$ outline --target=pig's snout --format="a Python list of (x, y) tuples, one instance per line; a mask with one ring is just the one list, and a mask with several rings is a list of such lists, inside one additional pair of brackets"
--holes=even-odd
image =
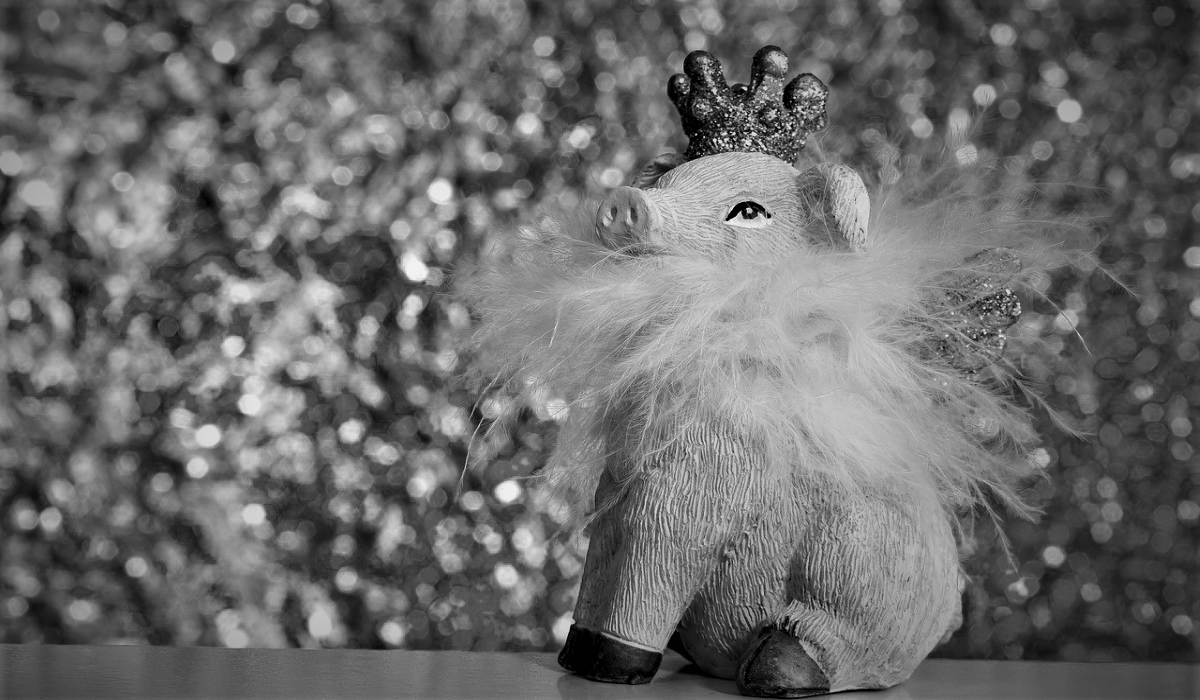
[(599, 240), (605, 246), (615, 250), (622, 250), (642, 247), (649, 242), (649, 234), (653, 230), (657, 213), (654, 206), (640, 189), (622, 186), (615, 189), (604, 199), (598, 209), (595, 221)]

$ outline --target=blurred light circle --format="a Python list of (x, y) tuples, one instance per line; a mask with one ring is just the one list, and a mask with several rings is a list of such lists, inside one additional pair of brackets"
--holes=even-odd
[(212, 448), (220, 443), (222, 435), (220, 428), (213, 424), (206, 424), (197, 429), (195, 434), (195, 438), (198, 445), (203, 448)]
[(948, 117), (948, 130), (952, 136), (962, 137), (969, 133), (972, 121), (970, 113), (964, 107), (955, 107), (951, 111)]
[(247, 525), (254, 526), (262, 524), (266, 518), (266, 510), (261, 504), (253, 503), (245, 506), (242, 511), (242, 519)]
[(42, 511), (38, 519), (43, 530), (49, 533), (55, 533), (62, 527), (63, 517), (61, 511), (54, 507), (49, 507)]
[(467, 491), (460, 497), (460, 503), (465, 510), (474, 511), (481, 509), (485, 503), (482, 495), (476, 491)]
[(307, 629), (312, 636), (319, 639), (331, 636), (333, 632), (333, 621), (328, 611), (323, 606), (319, 606), (309, 615), (307, 622)]
[(528, 527), (520, 526), (514, 532), (511, 539), (515, 548), (519, 550), (524, 550), (529, 548), (534, 545), (535, 541), (533, 534)]
[(999, 109), (1001, 116), (1007, 119), (1014, 119), (1018, 117), (1022, 110), (1020, 102), (1014, 99), (1009, 98), (1001, 102)]
[(221, 635), (223, 644), (229, 648), (246, 648), (249, 644), (249, 637), (242, 629), (232, 629), (225, 632)]
[(148, 566), (146, 561), (140, 556), (134, 556), (127, 560), (124, 567), (127, 574), (133, 578), (140, 578), (148, 572)]
[(186, 467), (187, 474), (194, 479), (200, 479), (207, 475), (209, 468), (207, 461), (201, 457), (193, 457), (187, 462)]
[(911, 125), (911, 129), (914, 135), (920, 139), (926, 139), (933, 135), (933, 124), (928, 118), (921, 116), (915, 119)]
[(335, 576), (335, 584), (339, 590), (345, 593), (353, 591), (357, 586), (359, 581), (359, 577), (357, 573), (353, 568), (348, 567), (344, 567), (339, 570)]
[(0, 152), (0, 173), (10, 177), (14, 177), (20, 173), (23, 167), (23, 161), (19, 154), (10, 150)]
[(601, 185), (607, 188), (612, 188), (620, 185), (624, 177), (623, 172), (616, 168), (606, 168), (601, 173), (598, 179)]
[(408, 494), (415, 499), (420, 499), (425, 497), (431, 491), (435, 488), (436, 484), (430, 476), (424, 473), (419, 473), (408, 480), (406, 487)]
[(976, 104), (982, 107), (988, 107), (995, 101), (997, 94), (995, 87), (990, 84), (985, 83), (976, 87), (973, 93), (972, 97)]
[(151, 477), (151, 488), (158, 493), (165, 493), (171, 489), (174, 484), (174, 480), (172, 476), (164, 472), (160, 472)]
[(1017, 38), (1016, 31), (1010, 25), (1002, 23), (997, 23), (990, 28), (989, 33), (990, 37), (995, 44), (999, 46), (1010, 46), (1014, 44)]
[(535, 54), (543, 58), (549, 57), (553, 52), (555, 48), (555, 41), (551, 36), (543, 35), (535, 39), (532, 46)]
[(427, 197), (435, 204), (445, 204), (450, 202), (453, 198), (453, 188), (449, 180), (442, 178), (437, 178), (432, 181), (427, 190)]
[(211, 49), (213, 58), (218, 62), (224, 64), (230, 63), (234, 59), (236, 50), (233, 44), (227, 40), (224, 39), (216, 41)]
[(355, 444), (361, 441), (365, 433), (365, 427), (362, 421), (356, 419), (352, 419), (346, 421), (339, 426), (338, 431), (339, 439), (346, 444)]
[(423, 282), (429, 277), (429, 269), (427, 265), (412, 253), (406, 253), (401, 256), (400, 266), (401, 270), (406, 277), (415, 282)]
[(239, 356), (245, 350), (245, 340), (240, 336), (232, 335), (225, 338), (221, 344), (222, 353), (226, 356), (231, 358)]
[(379, 631), (380, 638), (386, 643), (391, 646), (397, 647), (403, 645), (406, 634), (406, 627), (402, 624), (394, 620), (389, 620), (381, 625)]
[(518, 133), (524, 136), (531, 136), (542, 130), (542, 121), (537, 115), (529, 112), (524, 112), (515, 120), (515, 128)]
[(504, 588), (513, 588), (519, 583), (520, 579), (519, 573), (512, 565), (505, 563), (498, 563), (494, 569), (494, 577), (497, 583)]
[(92, 621), (98, 614), (97, 606), (93, 602), (84, 600), (74, 600), (68, 607), (68, 615), (74, 620), (78, 622), (84, 623)]
[(514, 480), (510, 479), (502, 482), (494, 488), (493, 494), (498, 501), (503, 504), (510, 504), (517, 500), (522, 495), (522, 487)]
[(503, 158), (496, 152), (490, 151), (483, 154), (480, 161), (483, 169), (490, 172), (494, 172), (499, 170), (503, 164)]
[(40, 28), (47, 32), (54, 32), (60, 27), (61, 19), (58, 13), (52, 9), (45, 9), (38, 14), (37, 21)]
[(1178, 634), (1185, 636), (1190, 635), (1194, 627), (1193, 621), (1187, 614), (1180, 614), (1171, 619), (1171, 624), (1172, 630)]
[(1082, 108), (1079, 102), (1072, 99), (1066, 99), (1059, 103), (1056, 109), (1057, 116), (1062, 121), (1066, 123), (1073, 123), (1079, 120), (1082, 116)]
[(30, 206), (37, 208), (44, 208), (53, 206), (56, 200), (54, 191), (48, 183), (43, 180), (35, 179), (27, 182), (22, 186), (19, 192), (20, 198)]
[(26, 614), (29, 608), (28, 603), (24, 597), (18, 596), (14, 596), (7, 599), (5, 606), (5, 610), (8, 616), (14, 618), (19, 618)]
[(255, 394), (247, 393), (240, 396), (237, 403), (238, 409), (244, 414), (248, 416), (254, 416), (260, 413), (262, 406), (261, 399)]
[(1184, 263), (1190, 268), (1200, 268), (1200, 246), (1191, 246), (1184, 251), (1183, 256)]
[(131, 174), (125, 171), (120, 171), (112, 176), (111, 181), (113, 188), (122, 193), (127, 192), (134, 186), (135, 181)]

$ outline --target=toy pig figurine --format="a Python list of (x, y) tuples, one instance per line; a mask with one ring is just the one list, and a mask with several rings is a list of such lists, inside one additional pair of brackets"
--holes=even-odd
[(574, 620), (559, 663), (592, 680), (621, 683), (649, 682), (669, 646), (715, 677), (732, 678), (746, 696), (794, 697), (899, 684), (960, 620), (956, 514), (991, 502), (1019, 506), (1014, 485), (1039, 468), (1030, 456), (1037, 443), (1027, 412), (1012, 402), (1013, 365), (1002, 359), (1007, 329), (1021, 313), (1015, 292), (1032, 272), (1062, 264), (1038, 232), (1011, 217), (1002, 196), (976, 196), (980, 174), (961, 171), (935, 197), (916, 197), (915, 177), (881, 190), (873, 207), (861, 178), (844, 166), (823, 164), (801, 171), (792, 166), (807, 133), (824, 125), (826, 88), (810, 74), (783, 86), (788, 61), (780, 48), (766, 47), (755, 56), (749, 86), (728, 87), (713, 56), (695, 51), (668, 86), (691, 142), (683, 157), (661, 157), (583, 217), (547, 215), (461, 279), (458, 293), (480, 319), (473, 340), (476, 378), (534, 399), (556, 396), (567, 403), (567, 414), (545, 474), (550, 486), (584, 507), (591, 538)]

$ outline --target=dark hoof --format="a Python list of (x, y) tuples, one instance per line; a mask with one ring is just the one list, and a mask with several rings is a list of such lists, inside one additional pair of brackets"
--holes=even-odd
[(558, 658), (558, 663), (567, 670), (591, 680), (610, 683), (637, 684), (648, 683), (655, 675), (661, 663), (663, 654), (642, 649), (590, 630), (572, 625), (565, 644)]
[(762, 697), (785, 698), (797, 698), (825, 694), (831, 690), (829, 680), (814, 660), (805, 652), (798, 639), (780, 629), (766, 628), (743, 655), (735, 678), (738, 689), (744, 695)]

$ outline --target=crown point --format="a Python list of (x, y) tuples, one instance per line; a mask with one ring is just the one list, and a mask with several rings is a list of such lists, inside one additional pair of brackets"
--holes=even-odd
[(720, 63), (712, 54), (704, 51), (694, 51), (686, 57), (684, 67), (684, 71), (691, 80), (698, 85), (719, 89), (727, 88)]
[(701, 50), (697, 50), (689, 53), (685, 58), (684, 67), (684, 71), (690, 74), (702, 70), (706, 67), (719, 66), (719, 62), (711, 53)]
[(824, 127), (828, 121), (825, 110), (828, 94), (828, 88), (814, 75), (807, 73), (799, 76), (788, 85), (784, 92), (784, 106), (795, 113), (800, 123), (800, 127), (806, 132), (811, 132)]
[(759, 50), (754, 57), (752, 65), (752, 75), (768, 75), (781, 79), (786, 76), (788, 69), (788, 57), (778, 46), (768, 45)]
[(772, 46), (767, 46), (757, 52), (752, 62), (751, 77), (749, 88), (750, 99), (757, 101), (779, 101), (783, 87), (783, 80), (787, 73), (788, 61), (786, 56), (780, 48)]
[(668, 83), (668, 95), (671, 100), (681, 112), (685, 109), (685, 101), (690, 92), (691, 82), (687, 76), (683, 74), (675, 74), (670, 79)]

